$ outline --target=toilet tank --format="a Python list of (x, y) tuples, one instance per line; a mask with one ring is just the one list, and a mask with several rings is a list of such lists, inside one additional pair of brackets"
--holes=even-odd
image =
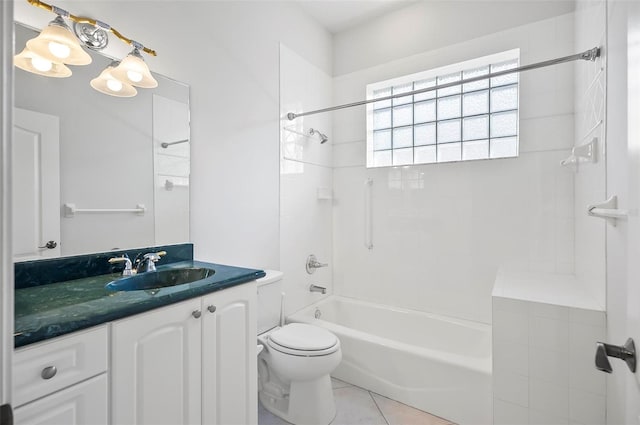
[(282, 284), (283, 272), (271, 270), (266, 270), (266, 276), (257, 280), (258, 302), (257, 301), (258, 334), (265, 332), (279, 325), (282, 299)]

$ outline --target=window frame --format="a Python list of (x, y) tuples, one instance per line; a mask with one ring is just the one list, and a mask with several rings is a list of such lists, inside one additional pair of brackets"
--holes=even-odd
[[(394, 129), (411, 128), (411, 143), (407, 148), (412, 148), (412, 159), (410, 163), (394, 164), (394, 147), (392, 141), (389, 150), (374, 150), (374, 107), (377, 102), (368, 103), (366, 110), (366, 168), (376, 168), (472, 161), (487, 159), (514, 158), (519, 156), (520, 127), (519, 123), (520, 103), (520, 80), (519, 76), (514, 83), (492, 87), (490, 80), (487, 87), (465, 92), (460, 84), (457, 92), (444, 95), (438, 93), (446, 89), (435, 90), (424, 94), (434, 93), (433, 97), (416, 101), (413, 96), (409, 103), (398, 104), (396, 99), (388, 100), (391, 114), (389, 131), (393, 134)], [(437, 86), (437, 79), (459, 73), (460, 79), (464, 79), (464, 73), (479, 68), (498, 65), (504, 62), (516, 60), (518, 67), (520, 62), (520, 48), (510, 50), (423, 71), (369, 84), (366, 87), (366, 100), (374, 99), (374, 92), (385, 90), (391, 91), (395, 87), (417, 83), (435, 79)], [(436, 130), (436, 138), (433, 144), (416, 145), (415, 130), (417, 126), (426, 125), (433, 125), (437, 128), (443, 123), (459, 121), (460, 136), (459, 140), (450, 142), (450, 146), (458, 143), (460, 151), (459, 159), (449, 160), (441, 160), (438, 156), (438, 148), (449, 143), (439, 143)], [(487, 158), (464, 158), (464, 143), (472, 141), (487, 141), (490, 149), (492, 139), (507, 139), (515, 137), (515, 155), (492, 158), (489, 151)], [(516, 108), (502, 111), (491, 111), (491, 102), (492, 90), (498, 87), (513, 87), (517, 88), (516, 99)], [(491, 122), (494, 117), (506, 113), (512, 113), (516, 112), (516, 136), (491, 137)], [(464, 139), (463, 131), (465, 120), (473, 117), (485, 117), (489, 120), (487, 137), (483, 139)], [(463, 106), (464, 96), (473, 93), (478, 93), (487, 91), (489, 108), (486, 113), (464, 115)], [(446, 98), (457, 100), (460, 104), (460, 115), (444, 119), (438, 119), (438, 101)], [(433, 101), (436, 109), (435, 120), (416, 123), (415, 116), (415, 108), (419, 103)], [(412, 105), (411, 124), (394, 126), (393, 117), (394, 108), (403, 105)], [(428, 162), (415, 162), (415, 148), (422, 146), (435, 146), (435, 160)], [(391, 156), (391, 164), (375, 165), (374, 160), (374, 152), (389, 151)]]

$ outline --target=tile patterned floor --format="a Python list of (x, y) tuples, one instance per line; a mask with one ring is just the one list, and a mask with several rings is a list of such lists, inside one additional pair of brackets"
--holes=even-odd
[[(332, 378), (337, 414), (331, 425), (350, 425), (355, 424), (378, 425), (453, 425), (451, 422), (361, 388), (339, 380)], [(259, 425), (285, 425), (289, 423), (271, 414), (259, 403)]]

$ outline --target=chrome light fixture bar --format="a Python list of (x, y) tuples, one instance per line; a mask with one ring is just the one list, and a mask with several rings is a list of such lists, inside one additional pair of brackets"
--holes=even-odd
[(419, 94), (456, 86), (510, 74), (522, 72), (578, 60), (595, 61), (600, 55), (600, 47), (595, 47), (584, 52), (532, 64), (522, 66), (515, 68), (461, 80), (455, 82), (447, 83), (426, 88), (373, 99), (344, 104), (326, 108), (304, 112), (295, 113), (291, 112), (287, 113), (287, 117), (290, 121), (299, 117), (365, 105), (370, 103), (388, 100), (396, 98)]
[[(136, 47), (148, 54), (153, 56), (157, 56), (157, 53), (152, 49), (145, 47), (131, 39), (126, 37), (116, 29), (105, 23), (91, 18), (77, 16), (55, 6), (51, 5), (39, 0), (26, 0), (32, 5), (65, 17), (78, 24), (89, 24), (102, 30), (110, 32), (122, 41), (129, 45)], [(76, 30), (85, 33), (91, 32), (84, 27), (80, 30)], [(78, 38), (82, 40), (82, 36)]]

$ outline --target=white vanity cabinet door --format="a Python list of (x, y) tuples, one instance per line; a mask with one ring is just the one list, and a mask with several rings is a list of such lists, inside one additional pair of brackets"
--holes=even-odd
[(14, 416), (15, 425), (108, 425), (108, 384), (107, 373), (100, 375), (15, 409)]
[(15, 353), (13, 357), (14, 372), (13, 376), (14, 398), (15, 405), (19, 406), (106, 371), (108, 364), (108, 325), (101, 325), (82, 332), (78, 332), (20, 348)]
[(112, 420), (113, 424), (142, 425), (150, 425), (201, 424), (201, 299), (197, 298), (140, 314), (112, 323), (111, 401), (112, 405)]
[(203, 424), (212, 425), (257, 424), (257, 359), (256, 355), (257, 331), (256, 305), (257, 301), (257, 289), (255, 281), (210, 294), (202, 298), (203, 304), (203, 391), (202, 395), (203, 417)]

